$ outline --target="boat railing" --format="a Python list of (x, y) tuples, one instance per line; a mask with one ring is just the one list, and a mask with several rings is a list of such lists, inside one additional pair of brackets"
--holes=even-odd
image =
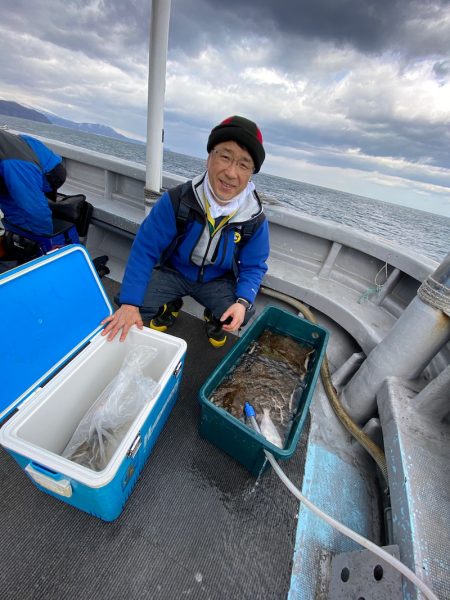
[[(415, 295), (420, 284), (437, 266), (437, 262), (371, 234), (300, 212), (284, 205), (268, 202), (264, 207), (270, 223), (271, 253), (265, 284), (301, 300), (327, 315), (349, 331), (367, 354), (380, 341)], [(88, 244), (96, 251), (109, 254), (113, 277), (120, 281), (132, 239), (145, 215), (146, 203), (144, 199), (145, 165), (51, 140), (44, 141), (63, 157), (67, 171), (67, 179), (62, 191), (66, 193), (84, 193), (94, 206), (93, 219)], [(163, 171), (162, 188), (166, 189), (186, 180), (182, 177)]]

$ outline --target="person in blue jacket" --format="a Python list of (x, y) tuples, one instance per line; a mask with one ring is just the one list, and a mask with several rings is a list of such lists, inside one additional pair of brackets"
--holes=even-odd
[(52, 214), (47, 198), (56, 200), (56, 190), (65, 182), (66, 174), (61, 158), (40, 141), (28, 135), (17, 135), (7, 131), (0, 130), (0, 208), (8, 221), (21, 228), (36, 234), (53, 234)]
[(210, 343), (217, 348), (225, 344), (228, 332), (236, 330), (247, 322), (252, 313), (252, 306), (267, 268), (266, 262), (269, 255), (269, 233), (261, 202), (250, 179), (253, 173), (259, 172), (265, 156), (261, 132), (254, 122), (239, 116), (232, 116), (212, 129), (207, 144), (208, 155), (206, 172), (190, 181), (164, 193), (157, 202), (138, 230), (126, 268), (119, 297), (120, 307), (114, 314), (103, 321), (106, 326), (103, 332), (111, 340), (121, 331), (120, 341), (124, 340), (131, 326), (142, 328), (144, 319), (152, 328), (164, 331), (175, 321), (182, 304), (182, 296), (191, 296), (205, 307), (206, 332)]

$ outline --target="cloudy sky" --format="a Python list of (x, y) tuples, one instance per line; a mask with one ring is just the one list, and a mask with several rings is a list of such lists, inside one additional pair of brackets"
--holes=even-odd
[[(165, 136), (167, 149), (204, 158), (209, 129), (228, 115), (240, 114), (256, 120), (263, 133), (267, 155), (264, 172), (397, 203), (450, 216), (450, 2), (443, 0), (172, 0), (166, 87)], [(147, 101), (146, 96), (150, 0), (1, 0), (0, 97), (44, 109), (71, 120), (103, 123), (137, 139), (145, 138)]]

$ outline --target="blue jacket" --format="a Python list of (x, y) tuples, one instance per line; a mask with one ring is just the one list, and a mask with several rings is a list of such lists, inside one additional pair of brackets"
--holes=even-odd
[(27, 135), (15, 135), (6, 131), (0, 131), (0, 207), (7, 219), (12, 223), (24, 229), (37, 233), (49, 234), (53, 232), (52, 215), (45, 192), (51, 191), (45, 176), (50, 171), (63, 160), (40, 141)]
[[(211, 238), (204, 208), (202, 188), (204, 176), (199, 176), (191, 182), (194, 201), (196, 205), (197, 218), (187, 221), (186, 229), (169, 258), (169, 263), (190, 281), (206, 282), (228, 274), (237, 266), (236, 297), (242, 297), (253, 303), (267, 268), (266, 262), (269, 255), (269, 233), (266, 218), (245, 244), (239, 248), (237, 256), (235, 255), (239, 229), (243, 222), (257, 217), (262, 211), (261, 203), (256, 194), (249, 195), (244, 207), (237, 212), (224, 227)], [(142, 306), (146, 290), (151, 278), (152, 270), (159, 262), (165, 250), (169, 248), (178, 234), (176, 217), (170, 195), (166, 191), (157, 202), (141, 225), (134, 241), (127, 265), (121, 288), (120, 303)]]

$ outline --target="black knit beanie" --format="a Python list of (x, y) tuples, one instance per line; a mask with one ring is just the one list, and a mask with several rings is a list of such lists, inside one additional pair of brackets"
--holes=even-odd
[(255, 173), (258, 173), (265, 158), (265, 151), (263, 147), (263, 140), (261, 132), (256, 124), (252, 121), (240, 116), (231, 116), (220, 123), (220, 124), (213, 128), (208, 139), (207, 148), (208, 154), (218, 143), (229, 141), (234, 141), (246, 148), (253, 160), (255, 165)]

